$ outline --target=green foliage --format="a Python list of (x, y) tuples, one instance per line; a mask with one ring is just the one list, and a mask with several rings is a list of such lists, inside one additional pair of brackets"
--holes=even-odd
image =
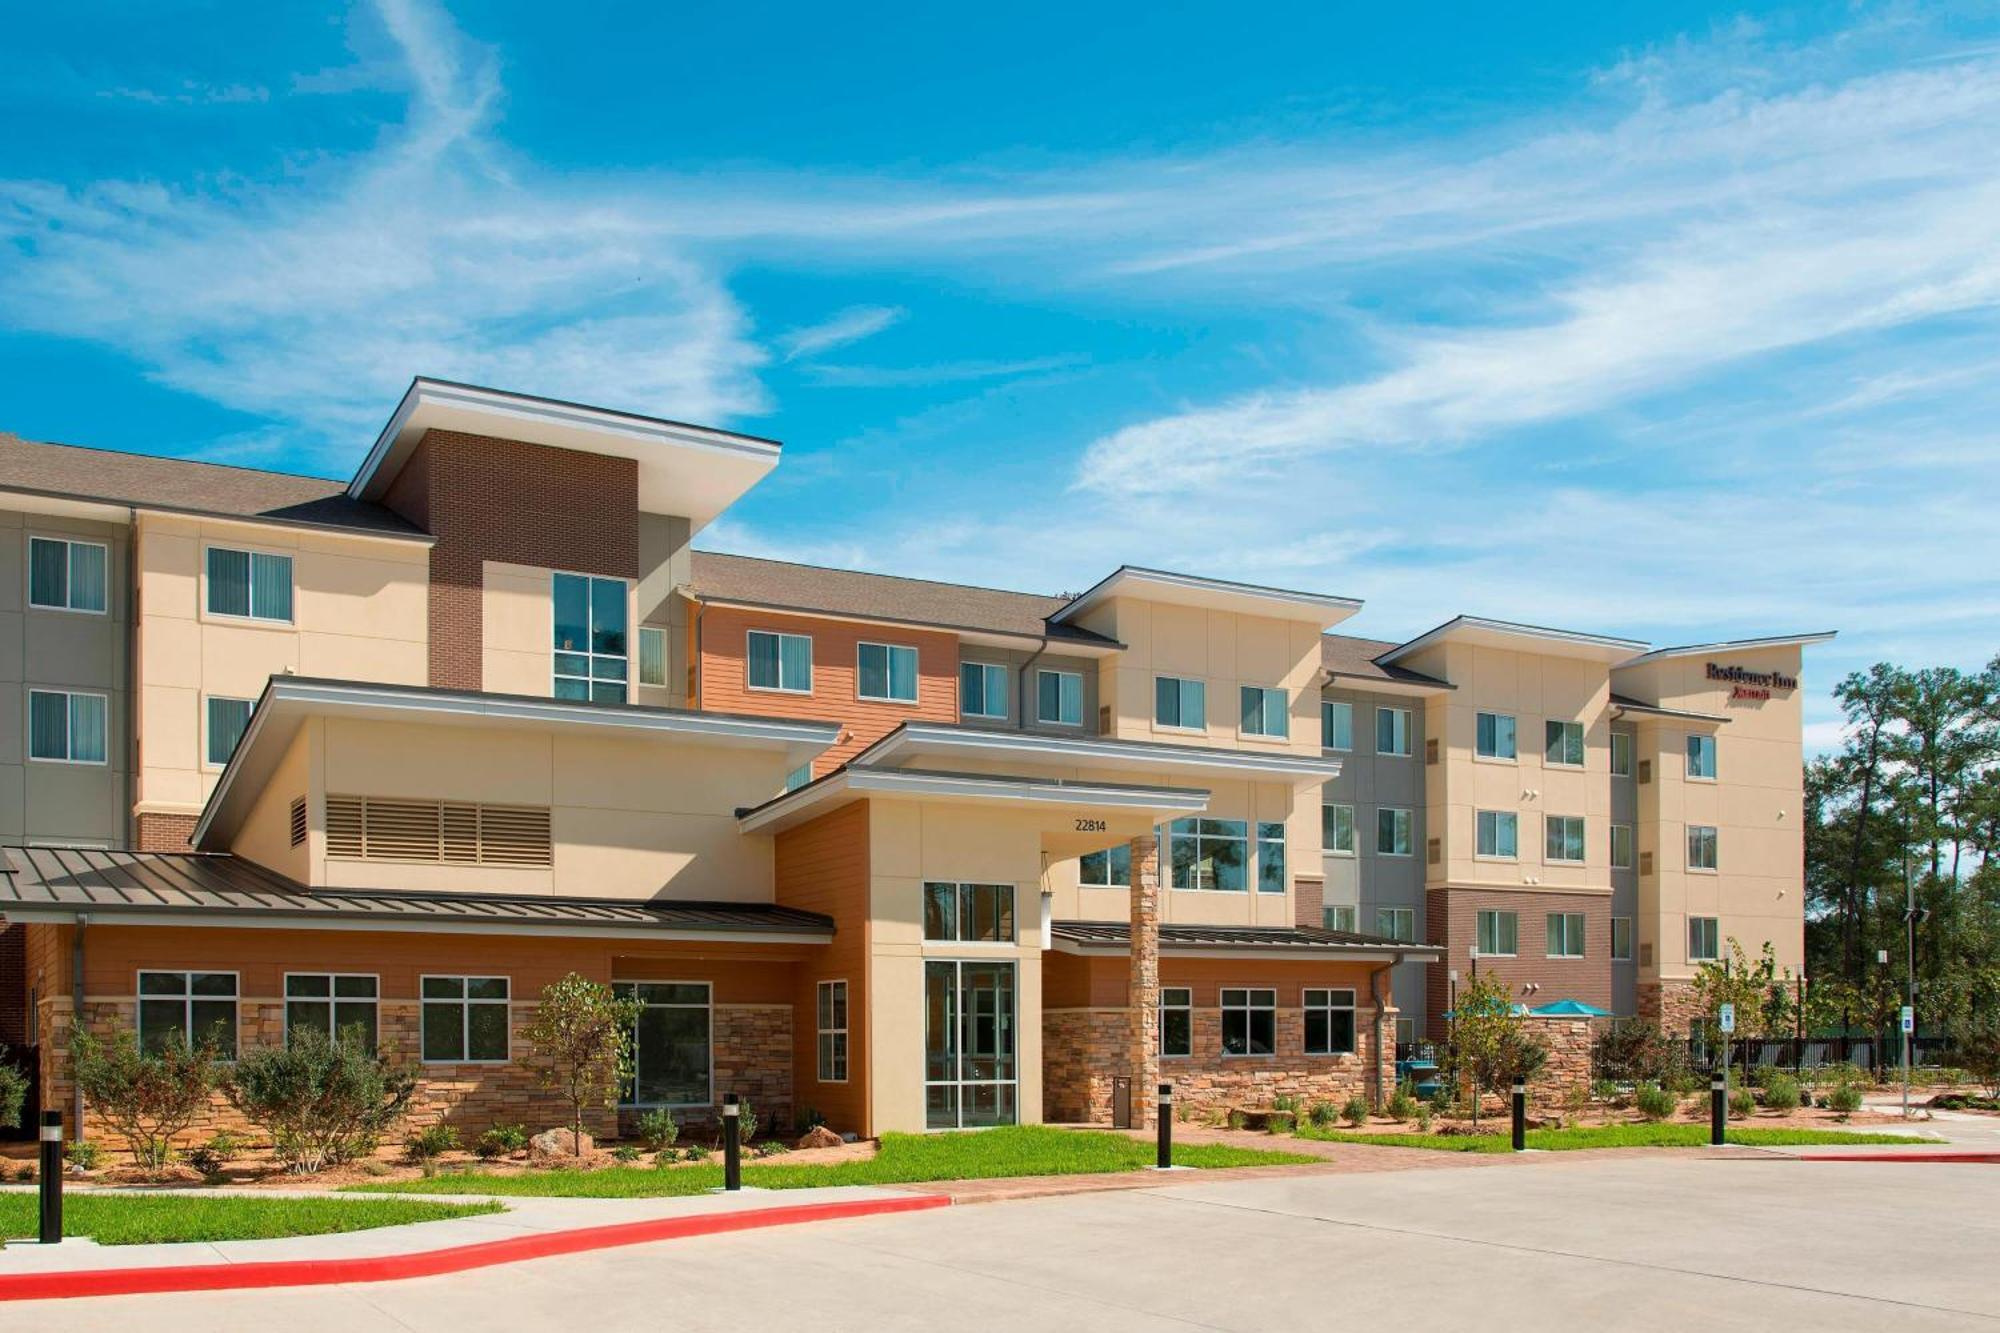
[(88, 1104), (124, 1139), (137, 1164), (150, 1171), (160, 1171), (171, 1159), (174, 1139), (207, 1110), (221, 1074), (213, 1046), (205, 1042), (191, 1049), (168, 1042), (142, 1051), (133, 1032), (121, 1029), (105, 1040), (79, 1028), (71, 1045), (71, 1071)]
[(497, 1124), (484, 1131), (475, 1143), (475, 1150), (478, 1156), (489, 1161), (507, 1157), (526, 1148), (528, 1137), (525, 1126), (518, 1124)]
[(1740, 1119), (1747, 1118), (1754, 1114), (1757, 1105), (1754, 1091), (1746, 1087), (1739, 1086), (1732, 1089), (1728, 1098), (1728, 1113), (1731, 1118)]
[(246, 1145), (241, 1138), (227, 1131), (218, 1131), (204, 1143), (184, 1153), (184, 1159), (192, 1167), (206, 1176), (217, 1176), (225, 1170), (230, 1161), (241, 1154)]
[(636, 1128), (637, 1134), (646, 1147), (656, 1152), (661, 1152), (671, 1149), (679, 1137), (680, 1128), (671, 1111), (661, 1108), (646, 1110), (637, 1118)]
[(1348, 1124), (1359, 1126), (1367, 1121), (1369, 1113), (1369, 1107), (1365, 1098), (1357, 1093), (1349, 1098), (1342, 1107), (1341, 1116)]
[(233, 1103), (250, 1121), (269, 1132), (276, 1153), (291, 1171), (314, 1174), (328, 1165), (365, 1155), (404, 1114), (417, 1086), (416, 1070), (369, 1052), (364, 1031), (354, 1026), (333, 1037), (313, 1027), (293, 1030), (286, 1045), (255, 1048), (244, 1053), (223, 1085)]
[(1979, 1020), (1962, 1020), (1952, 1030), (1952, 1050), (1949, 1058), (1976, 1082), (1985, 1088), (1989, 1098), (2000, 1098), (2000, 1022), (1990, 1017)]
[(1827, 1106), (1844, 1117), (1850, 1115), (1862, 1107), (1863, 1097), (1860, 1085), (1853, 1083), (1843, 1083), (1834, 1087), (1827, 1097)]
[(1308, 1109), (1307, 1116), (1311, 1124), (1322, 1126), (1334, 1125), (1338, 1117), (1338, 1110), (1330, 1100), (1315, 1100)]
[(1801, 1091), (1798, 1082), (1792, 1077), (1780, 1074), (1771, 1078), (1764, 1089), (1764, 1105), (1770, 1110), (1784, 1112), (1795, 1110), (1801, 1103)]
[(1415, 1116), (1417, 1108), (1416, 1100), (1407, 1086), (1399, 1086), (1387, 1103), (1385, 1109), (1388, 1118), (1399, 1123), (1407, 1122)]
[(1475, 1126), (1478, 1122), (1481, 1091), (1507, 1087), (1515, 1077), (1532, 1080), (1546, 1065), (1549, 1051), (1527, 1028), (1525, 1016), (1516, 1012), (1511, 985), (1490, 971), (1477, 975), (1459, 989), (1441, 1064), (1461, 1087), (1469, 1102)]
[(414, 1131), (407, 1136), (405, 1142), (405, 1152), (411, 1161), (425, 1164), (432, 1163), (443, 1154), (458, 1149), (458, 1136), (454, 1127), (440, 1123)]
[(1663, 1082), (1686, 1068), (1685, 1044), (1671, 1038), (1656, 1024), (1649, 1021), (1633, 1020), (1618, 1023), (1599, 1032), (1593, 1042), (1591, 1059), (1595, 1079), (1620, 1082)]
[(542, 990), (535, 1013), (524, 1033), (530, 1051), (519, 1062), (534, 1073), (542, 1086), (559, 1094), (570, 1108), (575, 1148), (581, 1154), (585, 1108), (592, 1106), (615, 1107), (618, 1092), (634, 1077), (633, 1033), (641, 1011), (636, 1001), (617, 997), (610, 987), (572, 972)]
[(637, 1146), (621, 1144), (611, 1150), (611, 1154), (616, 1161), (623, 1163), (633, 1163), (639, 1161), (642, 1155), (641, 1151)]
[(28, 1079), (25, 1073), (13, 1066), (8, 1059), (8, 1047), (0, 1042), (0, 1127), (18, 1127), (28, 1087)]
[(755, 1142), (759, 1121), (754, 1109), (746, 1099), (740, 1103), (739, 1118), (739, 1143), (750, 1144)]
[[(64, 1236), (90, 1238), (104, 1246), (185, 1242), (209, 1242), (328, 1234), (488, 1214), (499, 1210), (499, 1204), (318, 1197), (242, 1197), (78, 1191), (64, 1199)], [(0, 1193), (0, 1238), (30, 1237), (37, 1233), (36, 1197), (30, 1193)]]
[(101, 1145), (95, 1140), (82, 1139), (72, 1141), (65, 1147), (64, 1156), (68, 1163), (84, 1171), (94, 1171), (100, 1166), (102, 1157)]
[(1736, 937), (1730, 937), (1723, 948), (1724, 958), (1699, 964), (1691, 987), (1703, 1016), (1694, 1022), (1694, 1031), (1718, 1046), (1724, 1038), (1719, 1025), (1720, 1008), (1725, 1002), (1735, 1006), (1735, 1029), (1731, 1040), (1747, 1040), (1791, 1030), (1794, 984), (1791, 971), (1777, 967), (1772, 943), (1764, 942), (1759, 959), (1751, 963)]
[(1664, 1121), (1672, 1116), (1678, 1104), (1678, 1097), (1671, 1091), (1656, 1083), (1643, 1083), (1636, 1088), (1634, 1098), (1636, 1108), (1644, 1119), (1650, 1122)]
[[(1529, 1129), (1525, 1146), (1534, 1151), (1562, 1151), (1610, 1148), (1700, 1147), (1709, 1145), (1710, 1127), (1704, 1124), (1631, 1124), (1558, 1129)], [(1421, 1148), (1455, 1152), (1503, 1153), (1511, 1150), (1510, 1135), (1498, 1133), (1445, 1135), (1399, 1134), (1371, 1134), (1313, 1130), (1303, 1137), (1376, 1146)], [(1736, 1128), (1727, 1130), (1726, 1142), (1744, 1146), (1776, 1146), (1890, 1144), (1908, 1144), (1907, 1137), (1828, 1130), (1772, 1128)]]
[(1425, 1102), (1420, 1104), (1417, 1114), (1417, 1128), (1420, 1133), (1427, 1134), (1431, 1131), (1433, 1119), (1433, 1111), (1430, 1103)]

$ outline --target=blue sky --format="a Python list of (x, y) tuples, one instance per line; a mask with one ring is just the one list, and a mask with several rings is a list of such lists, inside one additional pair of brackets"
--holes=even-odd
[(497, 4), (41, 5), (11, 16), (0, 151), (0, 427), (25, 436), (345, 476), (413, 373), (434, 374), (733, 427), (786, 440), (786, 464), (703, 539), (718, 548), (1040, 590), (1079, 589), (1124, 560), (1366, 597), (1352, 631), (1400, 639), (1460, 611), (1674, 642), (1838, 626), (1842, 640), (1808, 660), (1813, 740), (1833, 737), (1826, 685), (1874, 658), (1978, 666), (2000, 649), (2000, 543), (1991, 502), (2000, 454), (2000, 17), (1989, 7), (1393, 6), (652, 6)]

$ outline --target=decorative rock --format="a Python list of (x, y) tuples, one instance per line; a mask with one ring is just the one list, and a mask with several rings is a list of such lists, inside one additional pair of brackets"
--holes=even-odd
[(796, 1149), (834, 1148), (842, 1146), (844, 1141), (840, 1135), (823, 1125), (819, 1125), (808, 1131), (795, 1142)]
[[(529, 1146), (529, 1157), (531, 1162), (541, 1162), (556, 1158), (573, 1159), (579, 1155), (579, 1147), (576, 1134), (570, 1128), (558, 1128), (545, 1131), (532, 1137)], [(581, 1136), (580, 1155), (587, 1157), (594, 1153), (594, 1139), (586, 1132)]]

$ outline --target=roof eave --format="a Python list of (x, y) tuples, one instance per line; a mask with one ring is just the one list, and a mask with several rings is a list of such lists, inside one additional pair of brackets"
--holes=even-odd
[(1705, 654), (1754, 651), (1764, 649), (1796, 646), (1801, 648), (1831, 641), (1837, 637), (1838, 631), (1829, 630), (1795, 635), (1786, 635), (1660, 648), (1642, 654), (1619, 664), (1619, 669), (1642, 665), (1654, 661)]

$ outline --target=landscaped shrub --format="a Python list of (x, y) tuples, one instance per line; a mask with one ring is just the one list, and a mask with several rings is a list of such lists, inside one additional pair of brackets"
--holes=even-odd
[(430, 1163), (447, 1152), (455, 1150), (458, 1146), (457, 1132), (453, 1127), (443, 1124), (435, 1124), (410, 1133), (405, 1140), (405, 1151), (410, 1160), (420, 1163)]
[(528, 1137), (524, 1126), (517, 1124), (493, 1125), (481, 1134), (475, 1145), (476, 1154), (484, 1160), (493, 1160), (509, 1156), (515, 1152), (525, 1149)]
[(627, 1164), (638, 1161), (642, 1155), (641, 1150), (635, 1145), (621, 1144), (611, 1150), (612, 1157), (618, 1162)]
[(1335, 1124), (1338, 1118), (1338, 1110), (1332, 1102), (1327, 1100), (1319, 1100), (1312, 1103), (1308, 1112), (1308, 1118), (1315, 1127), (1326, 1128)]
[(1764, 1103), (1767, 1109), (1780, 1112), (1790, 1112), (1800, 1105), (1801, 1094), (1799, 1085), (1795, 1079), (1786, 1075), (1780, 1075), (1772, 1078), (1765, 1088)]
[(1670, 1038), (1654, 1023), (1635, 1020), (1620, 1023), (1599, 1033), (1592, 1046), (1592, 1069), (1595, 1078), (1608, 1081), (1664, 1083), (1685, 1067), (1685, 1046)]
[(100, 1144), (96, 1140), (82, 1139), (70, 1142), (65, 1148), (64, 1155), (67, 1162), (83, 1171), (94, 1171), (100, 1166), (102, 1152)]
[(755, 1143), (759, 1120), (751, 1104), (746, 1100), (739, 1103), (739, 1143), (744, 1144)]
[(0, 1127), (18, 1127), (28, 1087), (28, 1080), (25, 1074), (8, 1061), (8, 1047), (0, 1042)]
[(1357, 1093), (1349, 1098), (1342, 1108), (1342, 1117), (1349, 1125), (1359, 1126), (1365, 1123), (1369, 1115), (1369, 1107), (1365, 1098)]
[(1636, 1107), (1643, 1118), (1651, 1122), (1663, 1121), (1672, 1116), (1679, 1102), (1675, 1094), (1657, 1083), (1647, 1082), (1639, 1085), (1635, 1091), (1634, 1098)]
[(184, 1156), (188, 1164), (205, 1176), (218, 1176), (233, 1158), (239, 1155), (245, 1145), (239, 1137), (227, 1131), (217, 1131), (203, 1145), (187, 1150)]
[(585, 1108), (591, 1106), (615, 1107), (619, 1091), (634, 1077), (633, 1043), (641, 1006), (634, 1000), (616, 996), (610, 987), (573, 972), (544, 988), (524, 1035), (529, 1049), (519, 1062), (534, 1073), (542, 1086), (559, 1094), (570, 1109), (575, 1152), (581, 1156)]
[(1407, 1122), (1416, 1114), (1416, 1100), (1406, 1087), (1400, 1086), (1386, 1103), (1385, 1112), (1390, 1119), (1399, 1123)]
[(395, 1065), (369, 1051), (361, 1029), (351, 1028), (334, 1038), (317, 1029), (300, 1027), (283, 1046), (260, 1047), (243, 1054), (225, 1084), (231, 1101), (251, 1122), (269, 1131), (275, 1153), (292, 1171), (307, 1174), (372, 1153), (380, 1138), (402, 1117), (417, 1086), (414, 1068)]
[(160, 1171), (171, 1159), (173, 1140), (207, 1110), (219, 1076), (214, 1048), (205, 1042), (190, 1049), (176, 1043), (164, 1043), (152, 1050), (141, 1050), (133, 1033), (122, 1029), (106, 1040), (79, 1029), (71, 1045), (71, 1065), (75, 1082), (92, 1108), (123, 1138), (138, 1164), (149, 1171)]
[(1832, 1089), (1828, 1094), (1826, 1104), (1843, 1118), (1859, 1110), (1862, 1106), (1863, 1098), (1861, 1088), (1858, 1083), (1843, 1082)]
[(1731, 1091), (1728, 1098), (1728, 1111), (1731, 1118), (1740, 1119), (1749, 1118), (1756, 1110), (1755, 1092), (1751, 1088), (1738, 1086)]
[(647, 1148), (659, 1152), (671, 1149), (679, 1138), (680, 1127), (672, 1113), (664, 1108), (656, 1108), (642, 1113), (637, 1119), (636, 1128), (637, 1135)]
[(1427, 1133), (1431, 1131), (1433, 1119), (1432, 1105), (1428, 1101), (1419, 1104), (1417, 1115), (1417, 1127), (1419, 1132)]

